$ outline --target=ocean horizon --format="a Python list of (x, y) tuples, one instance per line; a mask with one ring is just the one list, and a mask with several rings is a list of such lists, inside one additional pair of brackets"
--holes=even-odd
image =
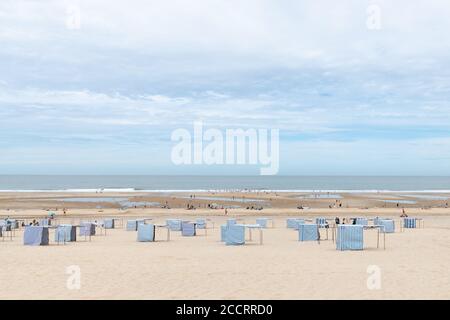
[(71, 192), (96, 192), (100, 191), (123, 192), (189, 192), (238, 190), (245, 191), (316, 192), (399, 192), (403, 191), (412, 192), (450, 192), (450, 177), (446, 176), (280, 176), (250, 176), (188, 175), (0, 175), (0, 192), (36, 192), (40, 191)]

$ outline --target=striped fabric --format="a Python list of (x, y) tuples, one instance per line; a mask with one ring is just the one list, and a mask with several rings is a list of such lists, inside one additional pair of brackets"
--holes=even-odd
[(94, 236), (95, 234), (95, 226), (93, 223), (87, 222), (82, 222), (80, 223), (79, 234), (81, 236)]
[(128, 231), (136, 231), (137, 229), (137, 221), (135, 220), (127, 220), (126, 229)]
[(364, 227), (359, 225), (339, 225), (337, 229), (337, 236), (336, 241), (337, 249), (342, 251), (347, 250), (363, 250), (363, 239)]
[(221, 225), (221, 242), (225, 242), (226, 236), (226, 232), (227, 226), (225, 225)]
[(319, 240), (319, 228), (317, 224), (300, 224), (298, 229), (299, 233), (299, 241), (315, 241)]
[(41, 219), (39, 223), (40, 226), (50, 226), (51, 224), (51, 220), (49, 219)]
[(412, 218), (406, 217), (403, 222), (404, 222), (404, 228), (416, 228), (417, 223), (416, 222), (416, 218)]
[(245, 244), (245, 227), (244, 225), (234, 224), (236, 225), (227, 226), (225, 235), (225, 241), (226, 245), (241, 245)]
[(114, 229), (114, 219), (105, 219), (104, 222), (104, 228), (107, 229)]
[(196, 228), (201, 229), (206, 229), (206, 220), (204, 219), (196, 219)]
[(288, 218), (287, 221), (287, 228), (289, 228), (293, 229), (298, 230), (299, 224), (303, 224), (305, 223), (304, 219), (298, 218)]
[(181, 229), (182, 221), (179, 219), (167, 219), (166, 222), (168, 226), (171, 231), (181, 231)]
[(356, 217), (356, 221), (355, 224), (358, 225), (367, 226), (368, 224), (368, 219), (366, 218), (358, 217), (357, 219)]
[(196, 234), (196, 227), (195, 223), (187, 222), (183, 222), (182, 225), (182, 236), (195, 236)]
[(390, 219), (376, 219), (374, 222), (375, 225), (382, 226), (382, 227), (381, 231), (387, 233), (394, 233), (395, 231), (395, 224), (394, 220)]
[(24, 242), (24, 245), (38, 246), (41, 245), (48, 245), (49, 243), (49, 234), (48, 227), (38, 226), (26, 226), (25, 229), (23, 238)]
[(73, 226), (69, 224), (61, 224), (63, 225), (58, 225), (55, 232), (55, 242), (67, 242), (76, 241), (76, 227)]
[(151, 242), (155, 241), (155, 226), (152, 224), (142, 224), (142, 223), (138, 225), (137, 234), (137, 241), (140, 242)]
[(327, 225), (327, 219), (323, 217), (317, 217), (316, 219), (316, 223), (319, 227), (323, 227)]
[(256, 220), (256, 224), (264, 228), (267, 228), (268, 219), (266, 218), (257, 218)]

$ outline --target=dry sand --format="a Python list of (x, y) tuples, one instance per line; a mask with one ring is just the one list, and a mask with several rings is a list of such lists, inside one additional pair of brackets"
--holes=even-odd
[[(204, 236), (202, 230), (197, 237), (182, 237), (178, 232), (171, 232), (171, 242), (140, 243), (136, 241), (136, 233), (120, 229), (108, 230), (107, 236), (94, 236), (90, 242), (80, 241), (56, 246), (52, 230), (49, 246), (31, 247), (22, 245), (23, 231), (17, 231), (13, 241), (0, 239), (1, 263), (0, 280), (2, 284), (0, 299), (450, 299), (450, 209), (443, 208), (421, 209), (407, 209), (410, 216), (424, 217), (425, 229), (411, 229), (386, 235), (386, 250), (376, 248), (376, 231), (365, 232), (365, 251), (336, 251), (333, 241), (309, 242), (297, 242), (297, 232), (286, 228), (286, 218), (290, 216), (312, 217), (317, 216), (386, 216), (398, 218), (399, 210), (384, 208), (363, 209), (323, 208), (305, 210), (274, 208), (261, 211), (239, 210), (229, 210), (229, 216), (243, 217), (247, 223), (254, 223), (257, 216), (275, 217), (275, 228), (264, 229), (264, 245), (253, 243), (243, 246), (227, 246), (220, 242), (220, 226), (225, 220), (222, 210), (140, 209), (121, 211), (112, 208), (101, 211), (85, 209), (70, 210), (66, 219), (76, 219), (81, 216), (122, 216), (125, 220), (130, 217), (152, 217), (157, 222), (163, 223), (167, 217), (179, 217), (190, 218), (207, 216), (215, 221), (215, 229), (208, 229), (208, 235)], [(79, 266), (81, 271), (81, 289), (67, 289), (66, 268), (73, 265)], [(371, 291), (366, 284), (370, 275), (367, 271), (371, 265), (379, 266), (381, 273), (381, 289)], [(45, 211), (26, 209), (13, 211), (2, 210), (0, 214), (20, 217), (46, 215)], [(156, 237), (164, 238), (164, 233), (161, 229)]]

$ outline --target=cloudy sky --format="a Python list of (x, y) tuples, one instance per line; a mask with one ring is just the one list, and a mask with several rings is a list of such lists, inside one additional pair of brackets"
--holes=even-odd
[(280, 130), (280, 174), (337, 175), (450, 175), (450, 4), (448, 0), (353, 0), (245, 0), (169, 0), (87, 1), (1, 0), (0, 8), (0, 174), (33, 173), (88, 174), (256, 174), (260, 171), (255, 166), (175, 166), (171, 161), (171, 132), (178, 128), (192, 129), (193, 121), (202, 121), (207, 128), (272, 128)]

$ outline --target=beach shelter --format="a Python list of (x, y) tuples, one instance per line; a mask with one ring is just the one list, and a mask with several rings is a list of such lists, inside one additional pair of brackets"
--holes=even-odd
[(243, 225), (236, 224), (234, 225), (227, 226), (225, 234), (225, 241), (226, 245), (241, 245), (245, 244), (245, 226)]
[(94, 224), (90, 222), (81, 222), (80, 225), (79, 235), (82, 236), (91, 236), (95, 235), (96, 230), (95, 228), (95, 224)]
[(137, 225), (141, 224), (145, 224), (145, 219), (136, 219), (136, 221)]
[(367, 226), (368, 224), (368, 219), (366, 218), (359, 217), (354, 220), (356, 220), (355, 223), (356, 225), (360, 225)]
[(394, 220), (390, 219), (375, 219), (374, 222), (375, 225), (382, 226), (382, 232), (389, 233), (394, 233), (395, 231), (395, 224)]
[(227, 227), (226, 225), (222, 225), (221, 228), (221, 241), (224, 242), (225, 242), (226, 236), (226, 231)]
[(137, 229), (137, 221), (135, 220), (127, 220), (126, 229), (128, 231), (136, 231)]
[(227, 226), (234, 225), (238, 222), (237, 221), (236, 219), (228, 219), (227, 222)]
[(287, 228), (289, 228), (293, 229), (298, 230), (298, 228), (299, 224), (303, 224), (305, 223), (304, 219), (296, 218), (288, 218), (287, 221)]
[(19, 224), (17, 220), (13, 219), (9, 219), (5, 220), (6, 224), (9, 225), (9, 229), (17, 229), (19, 228)]
[(155, 225), (151, 224), (142, 224), (142, 223), (138, 225), (137, 234), (137, 241), (140, 242), (151, 242), (155, 241)]
[(182, 228), (181, 233), (182, 231), (182, 236), (195, 236), (196, 234), (196, 225), (195, 223), (187, 222), (182, 222)]
[(322, 217), (317, 217), (316, 220), (316, 224), (320, 227), (324, 227), (328, 225), (327, 220), (326, 218)]
[(347, 250), (363, 250), (363, 240), (364, 226), (358, 225), (338, 225), (337, 230), (337, 234), (336, 241), (337, 249), (342, 251)]
[(199, 229), (206, 229), (206, 219), (198, 218), (200, 219), (196, 219), (196, 228)]
[(104, 219), (104, 228), (107, 229), (114, 229), (115, 225), (114, 224), (114, 219)]
[(4, 229), (4, 231), (11, 231), (11, 224), (9, 224), (7, 220), (0, 220), (0, 228)]
[(406, 228), (415, 228), (417, 227), (417, 223), (416, 218), (413, 218), (405, 217), (403, 221), (403, 227)]
[(299, 237), (299, 241), (318, 241), (320, 237), (319, 236), (319, 226), (316, 224), (300, 224), (298, 229)]
[(76, 227), (69, 224), (60, 224), (62, 225), (58, 225), (55, 231), (55, 242), (67, 242), (76, 241)]
[(266, 218), (257, 218), (256, 220), (256, 224), (257, 224), (264, 228), (267, 228), (268, 220), (270, 219)]
[(38, 246), (41, 245), (48, 245), (49, 243), (49, 232), (48, 227), (42, 226), (27, 226), (25, 227), (24, 236), (24, 245)]
[(178, 219), (167, 219), (166, 222), (171, 231), (181, 231), (182, 227), (182, 220)]
[(39, 223), (40, 226), (50, 226), (51, 224), (51, 220), (47, 218), (43, 219), (41, 219)]

